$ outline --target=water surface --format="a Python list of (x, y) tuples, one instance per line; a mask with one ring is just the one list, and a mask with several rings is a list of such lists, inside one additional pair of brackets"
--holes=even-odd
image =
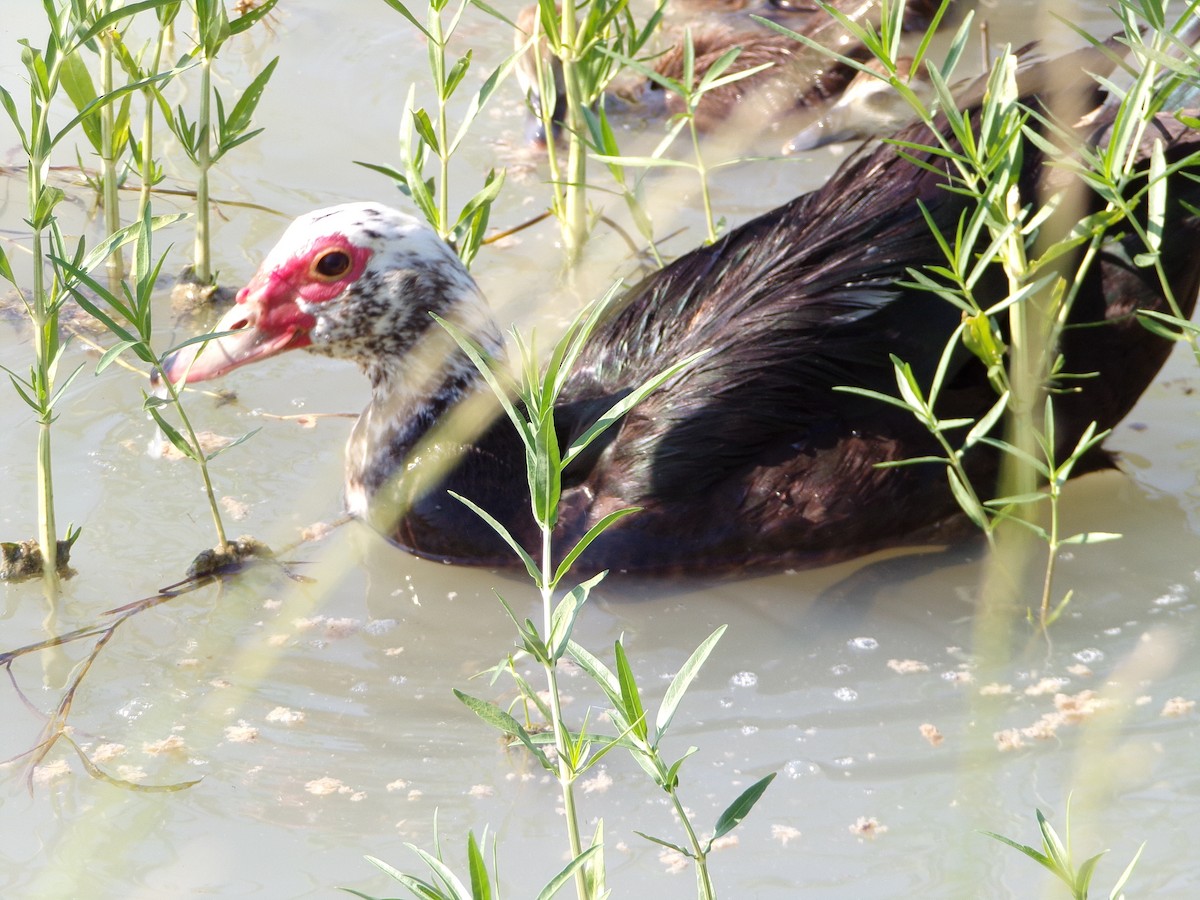
[[(692, 649), (721, 623), (731, 626), (678, 715), (668, 753), (700, 748), (683, 770), (681, 794), (703, 828), (753, 780), (778, 771), (776, 782), (711, 865), (723, 897), (1056, 897), (1036, 865), (977, 833), (989, 829), (1034, 843), (1036, 807), (1060, 824), (1071, 792), (1079, 858), (1109, 847), (1096, 879), (1105, 893), (1142, 841), (1147, 842), (1130, 894), (1161, 897), (1195, 895), (1200, 742), (1194, 712), (1165, 716), (1172, 698), (1197, 699), (1198, 485), (1196, 367), (1180, 355), (1111, 438), (1122, 470), (1083, 478), (1068, 489), (1066, 528), (1123, 532), (1124, 541), (1077, 549), (1062, 559), (1059, 584), (1076, 597), (1048, 644), (1016, 625), (1009, 664), (985, 673), (975, 666), (973, 620), (983, 571), (981, 547), (882, 556), (821, 570), (709, 582), (607, 582), (580, 622), (579, 641), (605, 657), (621, 635), (653, 704)], [(514, 639), (493, 591), (535, 617), (533, 592), (510, 574), (452, 568), (407, 557), (356, 524), (293, 552), (306, 583), (269, 571), (181, 597), (127, 622), (102, 654), (73, 704), (74, 738), (95, 753), (105, 744), (108, 770), (155, 785), (203, 779), (176, 794), (131, 793), (90, 778), (67, 748), (55, 749), (27, 794), (20, 766), (9, 767), (0, 790), (0, 894), (7, 897), (318, 897), (343, 884), (384, 897), (399, 893), (361, 857), (365, 853), (417, 870), (405, 841), (431, 848), (435, 813), (449, 858), (461, 864), (466, 831), (498, 833), (505, 896), (530, 897), (565, 860), (556, 788), (519, 752), (506, 748), (452, 697), (454, 687), (508, 703), (509, 687), (471, 679), (506, 655)], [(423, 76), (426, 49), (408, 24), (379, 2), (295, 3), (230, 47), (218, 73), (228, 91), (278, 53), (282, 61), (259, 111), (264, 134), (233, 152), (216, 170), (215, 256), (224, 281), (242, 283), (291, 216), (316, 206), (364, 197), (403, 203), (388, 181), (351, 161), (395, 162), (398, 118), (409, 83)], [(54, 437), (61, 520), (85, 527), (56, 618), (48, 619), (39, 584), (4, 586), (4, 649), (97, 621), (103, 613), (177, 580), (194, 554), (212, 541), (198, 480), (184, 463), (161, 458), (153, 426), (139, 410), (142, 376), (115, 367), (93, 379), (92, 356), (77, 344), (68, 361), (89, 366), (64, 399)], [(229, 437), (262, 426), (253, 440), (217, 460), (218, 491), (240, 518), (230, 526), (281, 547), (340, 510), (341, 450), (351, 419), (322, 417), (310, 428), (285, 415), (356, 412), (367, 391), (353, 367), (294, 353), (225, 379), (237, 402), (219, 405), (196, 393), (191, 408), (204, 429)], [(633, 762), (612, 753), (584, 785), (580, 802), (587, 825), (603, 817), (613, 896), (694, 897), (693, 879), (634, 831), (682, 840), (665, 800)], [(555, 234), (544, 224), (480, 255), (474, 272), (506, 321), (562, 317), (575, 303), (555, 286)], [(493, 221), (511, 226), (543, 208), (542, 170), (518, 147), (520, 98), (508, 87), (455, 167), (456, 202), (473, 193), (490, 165), (509, 165), (510, 186)], [(0, 758), (27, 751), (85, 646), (21, 659), (0, 699)], [(840, 157), (830, 152), (795, 161), (742, 164), (716, 176), (714, 204), (732, 224), (820, 183)], [(35, 422), (10, 392), (0, 398), (0, 538), (33, 533)], [(660, 234), (687, 229), (666, 246), (676, 254), (701, 240), (694, 183), (655, 178)], [(984, 5), (994, 40), (1073, 39), (1036, 2)], [(20, 86), (17, 37), (41, 38), (37, 3), (20, 3), (0, 29), (0, 80), (15, 93)], [(508, 34), (474, 10), (462, 24), (463, 45), (477, 48), (471, 86), (508, 51)], [(10, 239), (22, 235), (24, 181), (0, 176), (0, 235), (19, 269)], [(628, 265), (618, 239), (602, 227), (588, 274), (599, 286)], [(18, 370), (28, 364), (29, 338), (17, 321), (0, 323), (0, 360)], [(86, 189), (72, 188), (63, 226), (97, 237)], [(575, 721), (602, 699), (575, 674), (564, 679)], [(164, 343), (195, 331), (194, 317), (162, 311), (158, 320)], [(1072, 19), (1106, 31), (1104, 3), (1087, 2)], [(1037, 726), (1043, 733), (1002, 751), (995, 733)], [(631, 147), (657, 140), (657, 125), (629, 123)], [(16, 136), (0, 125), (2, 161), (17, 163)], [(188, 186), (191, 172), (171, 154), (170, 184)], [(159, 240), (187, 247), (187, 230), (178, 226)], [(873, 838), (853, 829), (861, 818), (878, 822)]]

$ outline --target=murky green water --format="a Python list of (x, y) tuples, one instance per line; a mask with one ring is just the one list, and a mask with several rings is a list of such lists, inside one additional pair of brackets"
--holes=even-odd
[[(1048, 647), (1016, 633), (1013, 662), (989, 685), (971, 666), (972, 610), (982, 573), (977, 546), (716, 584), (609, 582), (581, 621), (580, 642), (602, 653), (621, 634), (649, 693), (658, 696), (694, 646), (722, 622), (731, 626), (679, 715), (669, 751), (700, 750), (684, 769), (682, 796), (704, 825), (747, 785), (774, 770), (780, 777), (711, 865), (724, 898), (1057, 896), (1032, 863), (978, 834), (980, 828), (1035, 842), (1034, 807), (1061, 817), (1072, 790), (1077, 855), (1111, 848), (1096, 879), (1104, 894), (1144, 839), (1148, 845), (1129, 888), (1131, 896), (1188, 897), (1200, 888), (1193, 857), (1200, 800), (1197, 714), (1163, 715), (1169, 699), (1197, 700), (1200, 495), (1195, 364), (1179, 356), (1108, 443), (1123, 456), (1123, 471), (1083, 479), (1070, 487), (1066, 527), (1124, 532), (1125, 541), (1077, 550), (1062, 561), (1060, 582), (1077, 596)], [(430, 848), (436, 812), (450, 858), (460, 863), (466, 830), (498, 832), (506, 897), (530, 897), (564, 862), (556, 789), (519, 753), (506, 749), (451, 696), (453, 687), (507, 700), (473, 675), (497, 662), (513, 641), (493, 588), (532, 616), (533, 594), (511, 576), (415, 561), (354, 524), (294, 553), (308, 584), (267, 573), (180, 597), (126, 623), (103, 652), (73, 704), (74, 739), (93, 750), (110, 743), (108, 770), (155, 785), (203, 778), (177, 794), (134, 794), (92, 779), (67, 749), (52, 752), (30, 796), (19, 765), (7, 768), (0, 792), (0, 897), (321, 897), (343, 884), (386, 897), (399, 892), (361, 858), (368, 853), (416, 870), (405, 841)], [(259, 111), (264, 133), (217, 167), (215, 255), (224, 279), (241, 284), (292, 215), (320, 205), (365, 197), (402, 202), (389, 183), (351, 160), (394, 163), (399, 112), (410, 81), (422, 75), (426, 48), (383, 2), (286, 3), (272, 25), (231, 46), (219, 75), (236, 86), (276, 53), (282, 61)], [(139, 411), (142, 377), (115, 367), (72, 386), (54, 433), (61, 520), (85, 527), (56, 621), (47, 621), (39, 584), (5, 585), (0, 648), (8, 649), (99, 620), (102, 613), (172, 583), (211, 536), (197, 478), (182, 462), (160, 459), (152, 423)], [(353, 368), (295, 353), (225, 379), (239, 399), (224, 406), (195, 395), (191, 408), (206, 430), (231, 436), (261, 425), (261, 433), (217, 462), (218, 491), (241, 518), (231, 528), (285, 546), (306, 526), (338, 516), (342, 447), (351, 419), (322, 417), (311, 429), (281, 415), (357, 412), (367, 390)], [(586, 821), (604, 818), (614, 897), (694, 897), (693, 882), (634, 831), (680, 839), (668, 807), (632, 762), (612, 753), (580, 796)], [(519, 148), (519, 99), (513, 86), (484, 118), (483, 135), (456, 166), (462, 202), (492, 164), (510, 165), (510, 187), (494, 223), (511, 226), (542, 208), (541, 173)], [(505, 320), (529, 320), (554, 301), (554, 234), (543, 225), (480, 257), (474, 272)], [(12, 670), (22, 692), (0, 687), (0, 758), (30, 749), (84, 646), (22, 659)], [(0, 392), (0, 539), (24, 538), (34, 531), (33, 420), (11, 392)], [(836, 156), (743, 165), (717, 175), (714, 203), (733, 223), (821, 182)], [(9, 1), (0, 28), (0, 81), (17, 93), (19, 36), (41, 41), (40, 4)], [(995, 40), (1064, 33), (1032, 2), (985, 6)], [(688, 230), (668, 246), (678, 253), (700, 240), (694, 184), (659, 179), (655, 192)], [(21, 173), (0, 173), (0, 237), (16, 267), (25, 189)], [(1107, 707), (1003, 753), (992, 734), (1074, 714), (1091, 689)], [(461, 30), (483, 69), (507, 53), (508, 37), (483, 14), (469, 12)], [(0, 362), (19, 370), (28, 364), (29, 340), (19, 323), (0, 320)], [(610, 278), (620, 243), (605, 231), (590, 268), (598, 285)], [(196, 321), (162, 311), (158, 320), (164, 343), (196, 330)], [(67, 228), (88, 230), (89, 192), (72, 188)], [(567, 678), (572, 715), (600, 700), (576, 677)], [(1102, 32), (1103, 3), (1091, 2), (1071, 18)], [(15, 134), (0, 124), (0, 164), (18, 163)], [(861, 816), (882, 825), (873, 840), (851, 832)], [(171, 184), (188, 186), (191, 173), (172, 161)], [(160, 241), (186, 247), (187, 231), (175, 228)], [(928, 724), (944, 737), (937, 747), (920, 730)], [(629, 140), (654, 142), (653, 125)], [(72, 361), (95, 361), (78, 347)]]

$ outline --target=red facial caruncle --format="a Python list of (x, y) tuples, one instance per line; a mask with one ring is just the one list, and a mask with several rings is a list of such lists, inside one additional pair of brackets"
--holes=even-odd
[(360, 277), (373, 253), (371, 249), (356, 245), (340, 233), (319, 236), (299, 252), (287, 257), (282, 263), (272, 264), (269, 258), (245, 287), (238, 292), (236, 304), (215, 327), (216, 332), (231, 331), (236, 333), (210, 341), (201, 353), (198, 345), (186, 348), (167, 361), (164, 368), (169, 378), (178, 379), (186, 370), (188, 382), (202, 381), (220, 376), (233, 369), (286, 351), (312, 345), (311, 332), (317, 321), (313, 313), (302, 308), (331, 301), (340, 295)]

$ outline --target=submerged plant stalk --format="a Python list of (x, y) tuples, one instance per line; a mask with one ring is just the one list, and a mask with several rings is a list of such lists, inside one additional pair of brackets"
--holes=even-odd
[[(102, 178), (103, 197), (102, 201), (106, 234), (114, 234), (121, 229), (117, 160), (120, 150), (115, 144), (116, 133), (115, 112), (112, 103), (105, 103), (100, 110)], [(101, 82), (101, 96), (109, 96), (113, 89), (113, 37), (111, 31), (107, 29), (99, 35)], [(116, 287), (124, 277), (124, 262), (122, 250), (118, 247), (113, 250), (106, 263), (110, 286)], [(102, 14), (107, 15), (111, 8), (111, 0), (102, 4)]]
[(562, 59), (564, 83), (567, 96), (566, 130), (568, 137), (568, 160), (565, 185), (566, 197), (564, 240), (568, 266), (573, 266), (578, 260), (586, 235), (586, 149), (583, 142), (584, 126), (583, 101), (578, 68), (576, 8), (575, 0), (564, 0), (562, 7), (562, 45), (564, 52)]
[[(543, 663), (547, 680), (557, 761), (558, 779), (563, 800), (570, 850), (572, 859), (578, 859), (583, 851), (573, 790), (574, 773), (568, 746), (569, 736), (565, 731), (557, 680), (556, 660), (552, 659)], [(552, 552), (552, 527), (543, 523), (542, 528), (541, 594), (543, 609), (543, 622), (544, 632), (548, 637), (553, 632), (553, 614), (554, 570)], [(580, 900), (591, 897), (583, 867), (576, 867), (574, 877), (577, 894)]]
[(198, 147), (197, 160), (198, 173), (196, 189), (196, 212), (194, 250), (194, 273), (197, 283), (203, 286), (212, 282), (210, 254), (209, 229), (209, 171), (211, 167), (211, 138), (210, 115), (211, 73), (212, 58), (204, 53), (200, 63), (200, 104), (197, 126)]
[[(46, 188), (43, 181), (49, 158), (35, 151), (29, 161), (29, 207), (33, 220), (32, 249), (33, 264), (32, 281), (35, 357), (33, 386), (39, 402), (37, 461), (36, 469), (38, 486), (38, 540), (42, 551), (44, 584), (49, 593), (58, 589), (57, 533), (54, 503), (51, 433), (53, 418), (49, 403), (53, 395), (59, 324), (57, 308), (47, 296), (42, 218), (36, 213)], [(39, 111), (44, 120), (33, 124), (43, 127), (48, 104), (43, 102)], [(37, 137), (33, 137), (34, 148), (40, 143)]]

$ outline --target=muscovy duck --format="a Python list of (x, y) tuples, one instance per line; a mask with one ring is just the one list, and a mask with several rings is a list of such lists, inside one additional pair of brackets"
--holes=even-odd
[[(692, 89), (716, 62), (734, 47), (741, 51), (724, 72), (729, 76), (761, 66), (769, 67), (705, 93), (696, 108), (696, 125), (702, 132), (727, 131), (745, 137), (781, 127), (797, 113), (817, 111), (839, 98), (856, 77), (855, 69), (758, 23), (752, 16), (776, 22), (850, 58), (866, 60), (870, 52), (833, 17), (815, 4), (772, 0), (691, 0), (667, 5), (665, 49), (651, 61), (655, 73), (678, 82), (684, 80), (684, 29), (690, 29), (694, 56)], [(646, 77), (632, 83), (618, 83), (610, 92), (647, 115), (675, 116), (686, 110), (682, 98)], [(878, 28), (881, 10), (878, 0), (836, 0), (833, 5), (851, 21)], [(559, 62), (551, 56), (543, 38), (537, 46), (544, 66), (555, 84), (554, 124), (560, 125), (566, 112), (565, 87)], [(906, 30), (924, 30), (935, 19), (941, 0), (911, 0), (905, 6), (903, 23)], [(538, 109), (537, 61), (533, 50), (522, 55), (515, 72), (532, 108)], [(839, 119), (852, 119), (863, 137), (890, 133), (909, 119), (876, 118), (876, 129), (869, 111), (855, 118), (839, 112)], [(539, 27), (537, 4), (522, 8), (515, 21), (514, 47), (520, 50)], [(527, 137), (533, 145), (545, 145), (545, 132), (539, 119), (527, 125)]]
[[(892, 134), (915, 119), (915, 112), (906, 99), (885, 80), (862, 71), (845, 85), (840, 95), (820, 115), (783, 145), (783, 154), (794, 154), (833, 144)], [(933, 84), (923, 70), (911, 71), (911, 57), (896, 59), (896, 73), (922, 102), (926, 103), (934, 96)], [(885, 72), (882, 63), (874, 62), (867, 65), (879, 73)]]
[[(926, 384), (961, 314), (952, 304), (908, 285), (910, 270), (943, 261), (918, 203), (944, 232), (952, 234), (968, 201), (946, 188), (945, 161), (927, 154), (920, 169), (886, 143), (851, 156), (825, 186), (745, 223), (714, 244), (690, 252), (628, 290), (597, 330), (566, 384), (554, 421), (565, 446), (615, 401), (674, 361), (700, 351), (710, 351), (638, 406), (567, 470), (556, 544), (565, 549), (600, 518), (622, 506), (643, 506), (594, 543), (581, 562), (594, 568), (691, 572), (819, 564), (898, 544), (941, 540), (962, 521), (941, 465), (880, 468), (875, 464), (938, 452), (929, 435), (909, 413), (834, 388), (845, 385), (895, 392), (891, 353), (910, 363)], [(294, 348), (355, 361), (370, 379), (371, 399), (348, 440), (346, 487), (348, 507), (412, 553), (459, 564), (512, 565), (516, 559), (487, 526), (446, 492), (451, 488), (496, 516), (533, 553), (538, 545), (529, 510), (521, 445), (509, 421), (473, 413), (474, 436), (438, 425), (466, 399), (487, 396), (474, 367), (429, 315), (453, 321), (499, 358), (501, 335), (480, 292), (452, 251), (417, 219), (375, 203), (354, 203), (313, 212), (293, 222), (216, 329), (239, 332), (179, 353), (165, 368), (170, 378), (202, 381)], [(1153, 270), (1130, 262), (1145, 248), (1123, 231), (1109, 239), (1083, 285), (1059, 347), (1068, 373), (1095, 373), (1055, 400), (1058, 448), (1068, 450), (1091, 421), (1106, 429), (1122, 419), (1159, 370), (1172, 346), (1137, 323), (1134, 310), (1168, 308)], [(1191, 315), (1200, 283), (1200, 182), (1184, 171), (1170, 177), (1161, 262), (1184, 312)], [(941, 416), (979, 418), (997, 400), (981, 362), (965, 350), (954, 358), (941, 399)], [(1116, 108), (1095, 88), (1079, 88), (1081, 59), (1026, 71), (1020, 83), (1053, 91), (1070, 71), (1092, 114), (1078, 126), (1084, 140), (1103, 146)], [(1200, 135), (1166, 113), (1157, 116), (1139, 153), (1148, 158), (1152, 138), (1162, 139), (1168, 166), (1200, 151)], [(1025, 142), (1020, 196), (1030, 199), (1074, 177), (1047, 164), (1037, 144)], [(996, 475), (997, 458), (979, 445), (964, 457), (971, 479), (983, 486)], [(976, 289), (986, 299), (1004, 296), (1003, 278), (983, 278)], [(918, 125), (898, 137), (925, 140)]]

